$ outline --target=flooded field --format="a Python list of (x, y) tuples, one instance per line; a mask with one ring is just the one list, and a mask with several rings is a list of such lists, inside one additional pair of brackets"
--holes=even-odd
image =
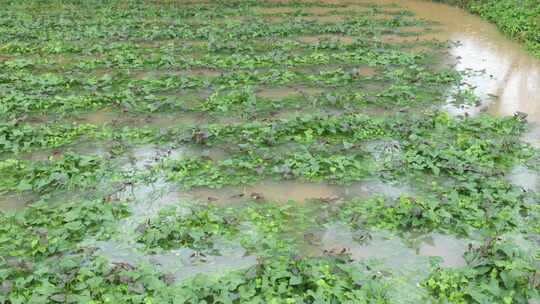
[(0, 131), (0, 303), (535, 303), (539, 301), (540, 139), (540, 61), (499, 32), (495, 26), (456, 7), (425, 1), (401, 0), (359, 1), (245, 1), (208, 1), (148, 3), (131, 1), (94, 7), (90, 4), (11, 3), (0, 16)]
[[(462, 70), (468, 69), (481, 72), (478, 76), (470, 77), (466, 81), (474, 87), (474, 92), (481, 101), (481, 105), (476, 108), (461, 109), (466, 112), (473, 115), (481, 111), (486, 111), (494, 115), (503, 116), (512, 115), (517, 111), (527, 113), (530, 121), (537, 123), (540, 119), (540, 99), (538, 95), (540, 83), (540, 62), (529, 54), (518, 43), (508, 40), (495, 26), (465, 12), (458, 8), (453, 8), (440, 4), (418, 1), (403, 1), (398, 3), (415, 13), (418, 17), (437, 21), (441, 26), (441, 30), (433, 38), (440, 40), (451, 40), (453, 44), (449, 50), (450, 58), (455, 59), (456, 68)], [(436, 16), (432, 13), (436, 11)]]

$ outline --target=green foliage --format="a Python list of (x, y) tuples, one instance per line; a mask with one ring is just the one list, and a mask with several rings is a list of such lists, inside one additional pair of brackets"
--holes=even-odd
[(92, 135), (96, 130), (95, 126), (86, 124), (75, 126), (61, 126), (57, 125), (36, 127), (32, 127), (27, 125), (23, 125), (15, 121), (0, 124), (0, 153), (11, 152), (15, 153), (25, 151), (47, 148), (55, 148), (72, 142), (76, 139), (84, 135)]
[(352, 200), (345, 203), (338, 211), (337, 218), (357, 229), (366, 226), (397, 231), (412, 231), (427, 232), (435, 230), (450, 231), (459, 235), (467, 235), (478, 229), (488, 229), (499, 232), (511, 231), (520, 225), (520, 213), (527, 212), (531, 207), (523, 204), (524, 194), (517, 187), (513, 187), (503, 180), (495, 178), (483, 178), (482, 181), (469, 181), (456, 184), (451, 187), (445, 187), (436, 183), (427, 188), (430, 195), (402, 196), (394, 200), (375, 198), (367, 200)]
[(339, 217), (342, 221), (350, 223), (356, 227), (360, 223), (378, 228), (405, 231), (413, 229), (422, 229), (429, 230), (442, 227), (451, 223), (452, 215), (442, 208), (438, 202), (405, 197), (401, 197), (394, 202), (388, 203), (380, 198), (367, 201), (355, 201), (349, 202), (340, 211)]
[(76, 244), (88, 235), (98, 234), (102, 237), (110, 237), (112, 224), (127, 213), (125, 205), (113, 205), (99, 201), (63, 204), (55, 208), (40, 205), (32, 206), (19, 213), (13, 214), (1, 214), (1, 245), (2, 254), (3, 258), (18, 257), (25, 259), (29, 257), (44, 257), (74, 249)]
[(216, 161), (201, 159), (192, 159), (170, 162), (166, 165), (166, 170), (170, 179), (181, 182), (187, 187), (200, 186), (220, 187), (226, 185), (237, 185), (260, 180), (266, 177), (272, 177), (289, 179), (294, 178), (315, 181), (325, 180), (345, 183), (361, 179), (369, 174), (367, 163), (357, 156), (341, 155), (330, 155), (321, 153), (315, 154), (306, 151), (281, 156), (277, 155), (271, 158), (264, 158), (251, 154), (247, 156), (229, 159), (222, 161)]
[(206, 100), (201, 105), (202, 110), (207, 111), (211, 111), (218, 110), (216, 111), (226, 112), (230, 110), (232, 106), (236, 105), (249, 106), (253, 106), (256, 100), (256, 98), (249, 87), (243, 90), (239, 91), (234, 91), (227, 94), (223, 96), (220, 92), (215, 92)]
[(230, 303), (381, 303), (388, 303), (385, 291), (385, 286), (377, 277), (369, 279), (366, 272), (340, 258), (324, 259), (278, 258), (263, 262), (255, 268), (245, 273), (234, 274), (209, 281), (207, 277), (200, 277), (190, 282), (185, 289), (180, 292), (180, 301), (191, 302), (198, 302), (203, 301), (213, 303), (217, 302)]
[(151, 248), (155, 247), (165, 249), (186, 247), (198, 250), (209, 249), (212, 247), (214, 238), (222, 238), (235, 232), (235, 228), (229, 223), (235, 219), (226, 218), (219, 214), (215, 207), (195, 209), (188, 215), (181, 215), (174, 209), (161, 214), (156, 220), (152, 220), (147, 224), (143, 224), (143, 234), (139, 237), (138, 241)]
[(15, 191), (19, 192), (28, 191), (32, 191), (44, 193), (57, 189), (73, 189), (76, 187), (85, 187), (91, 184), (95, 184), (99, 178), (104, 172), (103, 161), (100, 157), (84, 156), (72, 153), (67, 153), (57, 160), (51, 160), (35, 162), (31, 162), (12, 159), (8, 159), (0, 162), (0, 177), (2, 177), (0, 184), (0, 191)]
[(528, 299), (539, 297), (538, 269), (533, 258), (515, 244), (503, 238), (489, 238), (483, 245), (477, 248), (471, 248), (465, 255), (468, 267), (459, 269), (436, 269), (424, 284), (433, 296), (441, 302), (462, 303), (529, 303)]

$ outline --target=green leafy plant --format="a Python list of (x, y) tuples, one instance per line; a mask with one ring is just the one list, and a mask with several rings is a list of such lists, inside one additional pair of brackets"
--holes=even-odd
[(489, 237), (483, 245), (477, 248), (472, 248), (466, 253), (467, 267), (455, 270), (449, 269), (439, 269), (433, 272), (429, 279), (424, 283), (433, 296), (441, 301), (449, 301), (453, 303), (484, 303), (488, 302), (507, 303), (528, 303), (529, 299), (539, 296), (538, 276), (539, 274), (533, 258), (513, 243), (503, 239)]

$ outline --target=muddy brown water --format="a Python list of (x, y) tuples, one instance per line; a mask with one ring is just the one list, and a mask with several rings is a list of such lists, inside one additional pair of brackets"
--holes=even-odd
[(280, 203), (285, 203), (289, 201), (294, 201), (300, 203), (304, 203), (309, 200), (314, 199), (323, 199), (336, 197), (341, 190), (337, 187), (326, 184), (300, 182), (296, 181), (280, 181), (266, 180), (255, 184), (241, 187), (226, 187), (218, 189), (206, 188), (195, 188), (189, 192), (195, 199), (205, 202), (205, 201), (222, 206), (234, 204), (252, 200), (259, 200), (270, 201)]
[(242, 186), (230, 186), (217, 189), (201, 187), (193, 189), (188, 192), (193, 198), (203, 202), (207, 202), (222, 206), (226, 206), (254, 200), (267, 201), (283, 204), (291, 201), (302, 204), (306, 203), (313, 200), (322, 200), (330, 203), (345, 199), (358, 198), (367, 198), (375, 196), (382, 196), (392, 199), (396, 199), (403, 195), (411, 195), (414, 193), (413, 189), (406, 185), (394, 184), (387, 183), (376, 180), (367, 180), (354, 183), (348, 186), (332, 185), (324, 183), (305, 182), (292, 180), (288, 181), (276, 181), (271, 179), (267, 179), (250, 185)]
[[(472, 78), (467, 80), (476, 87), (475, 91), (483, 100), (482, 109), (494, 115), (511, 115), (517, 111), (527, 113), (530, 121), (540, 122), (540, 61), (525, 51), (522, 45), (507, 38), (492, 24), (466, 12), (458, 8), (442, 4), (424, 1), (390, 0), (378, 0), (377, 4), (397, 3), (404, 8), (411, 11), (419, 18), (434, 21), (440, 24), (438, 33), (429, 33), (429, 38), (459, 42), (451, 47), (450, 53), (453, 57), (458, 58), (456, 68), (461, 70), (470, 69), (485, 72), (482, 76)], [(478, 112), (479, 109), (465, 109), (465, 111)]]

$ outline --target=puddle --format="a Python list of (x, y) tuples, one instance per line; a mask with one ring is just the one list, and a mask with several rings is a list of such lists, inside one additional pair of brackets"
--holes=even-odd
[(256, 94), (258, 97), (276, 100), (284, 99), (284, 98), (296, 96), (312, 96), (320, 94), (324, 92), (322, 89), (315, 88), (299, 87), (279, 87), (277, 88), (268, 88), (259, 90)]
[(183, 158), (186, 154), (186, 149), (183, 147), (179, 148), (174, 146), (168, 146), (149, 144), (134, 147), (126, 153), (128, 162), (123, 167), (123, 169), (141, 171), (147, 170), (156, 165), (165, 159), (176, 160)]
[(292, 181), (284, 181), (280, 182), (270, 181), (262, 181), (264, 182), (248, 188), (249, 192), (260, 194), (265, 199), (276, 202), (285, 203), (283, 202), (293, 201), (303, 203), (311, 199), (328, 198), (336, 197), (337, 191), (337, 187), (326, 184), (307, 183)]
[(80, 123), (90, 124), (97, 125), (103, 125), (113, 123), (114, 121), (119, 119), (119, 114), (115, 112), (110, 108), (104, 108), (94, 112), (83, 115), (81, 121), (80, 119)]
[(538, 173), (531, 170), (522, 165), (518, 165), (512, 169), (507, 178), (509, 182), (515, 185), (520, 187), (526, 191), (538, 191), (540, 184), (540, 176)]
[(149, 144), (147, 145), (135, 146), (126, 153), (127, 157), (127, 161), (123, 168), (125, 170), (131, 170), (142, 171), (147, 170), (165, 160), (178, 160), (191, 157), (198, 157), (209, 158), (216, 161), (220, 161), (229, 158), (229, 154), (223, 149), (215, 147), (187, 146), (177, 147), (173, 145), (159, 145)]
[[(188, 90), (180, 90), (176, 92), (169, 94), (157, 95), (165, 97), (165, 102), (172, 105), (173, 109), (191, 109), (189, 110), (197, 109), (201, 102), (205, 100), (211, 96), (215, 92), (211, 89), (207, 89), (195, 90), (186, 89)], [(177, 111), (175, 114), (179, 114)]]
[(444, 234), (435, 233), (430, 235), (423, 237), (419, 246), (416, 250), (416, 253), (422, 256), (426, 256), (441, 257), (443, 260), (441, 265), (445, 267), (461, 267), (466, 265), (466, 261), (463, 257), (463, 253), (467, 252), (469, 241), (455, 238)]
[(186, 75), (204, 77), (217, 77), (223, 75), (224, 71), (217, 70), (211, 69), (197, 68), (199, 69), (193, 69), (181, 72), (180, 75)]
[[(385, 264), (391, 269), (398, 270), (409, 263), (422, 263), (427, 262), (429, 257), (441, 257), (443, 261), (441, 265), (448, 267), (460, 267), (466, 265), (463, 256), (467, 249), (471, 240), (457, 239), (451, 236), (435, 233), (424, 236), (416, 240), (417, 244), (412, 247), (407, 245), (402, 239), (387, 232), (380, 232), (372, 233), (368, 236), (364, 233), (354, 233), (347, 227), (341, 224), (336, 224), (327, 228), (323, 233), (320, 239), (319, 254), (327, 254), (338, 253), (343, 251), (348, 252), (353, 260), (378, 259), (384, 260)], [(356, 240), (363, 239), (363, 244)]]
[[(227, 124), (239, 121), (237, 115), (219, 116), (211, 116), (196, 112), (184, 111), (179, 111), (163, 113), (153, 113), (145, 115), (137, 112), (123, 113), (107, 108), (94, 112), (81, 115), (77, 120), (78, 123), (84, 123), (93, 124), (99, 126), (110, 125), (114, 127), (143, 127), (163, 129), (174, 127), (192, 127), (197, 125), (213, 123), (222, 124)], [(170, 96), (168, 102), (177, 103), (174, 99), (178, 99), (180, 104), (188, 104), (184, 102), (182, 96)], [(189, 96), (190, 100), (194, 100), (197, 98)]]
[(303, 67), (296, 68), (295, 70), (304, 73), (309, 74), (313, 73), (314, 74), (339, 73), (349, 74), (352, 77), (370, 77), (376, 75), (376, 70), (372, 67), (367, 66), (363, 65), (355, 66), (349, 66), (345, 67), (335, 64), (337, 65), (323, 65)]
[(520, 44), (510, 40), (497, 30), (496, 26), (458, 8), (442, 4), (427, 1), (387, 0), (379, 0), (377, 4), (397, 3), (404, 8), (413, 12), (420, 18), (440, 23), (440, 33), (428, 35), (443, 41), (449, 40), (460, 42), (450, 48), (450, 52), (452, 56), (459, 59), (456, 68), (460, 70), (469, 69), (486, 72), (482, 75), (472, 77), (466, 80), (474, 87), (474, 91), (483, 100), (496, 98), (486, 111), (494, 115), (511, 115), (518, 110), (528, 114), (531, 121), (540, 122), (540, 61), (528, 54)]
[[(113, 199), (118, 200), (128, 201), (131, 213), (129, 217), (119, 221), (118, 233), (109, 241), (96, 241), (91, 239), (83, 241), (82, 246), (97, 248), (97, 254), (108, 259), (110, 263), (128, 264), (133, 267), (149, 266), (158, 271), (168, 275), (175, 284), (199, 274), (222, 275), (232, 271), (245, 269), (258, 264), (255, 256), (248, 255), (241, 245), (234, 243), (223, 243), (218, 241), (214, 242), (213, 254), (201, 254), (189, 248), (160, 252), (156, 254), (145, 254), (141, 245), (136, 242), (137, 230), (140, 224), (157, 216), (162, 209), (172, 206), (178, 206), (177, 211), (182, 214), (190, 212), (188, 199), (191, 199), (180, 188), (177, 184), (167, 182), (161, 178), (151, 183), (141, 183), (129, 186), (125, 189), (116, 193)], [(149, 149), (140, 149), (140, 153), (135, 152), (135, 154), (153, 156), (148, 151), (156, 151)]]
[(171, 206), (183, 206), (186, 202), (186, 195), (180, 191), (180, 187), (176, 184), (167, 182), (162, 179), (158, 179), (157, 181), (150, 183), (143, 182), (127, 186), (110, 196), (112, 201), (127, 201), (131, 212), (130, 216), (124, 219), (119, 222), (118, 233), (114, 238), (123, 243), (134, 243), (136, 230), (139, 225), (152, 218), (157, 216), (161, 210)]
[(76, 121), (82, 124), (91, 124), (99, 126), (107, 125), (120, 126), (135, 126), (139, 127), (144, 126), (156, 128), (164, 128), (176, 126), (185, 126), (190, 127), (200, 123), (205, 119), (200, 113), (190, 112), (158, 113), (154, 113), (146, 115), (137, 115), (137, 113), (121, 113), (110, 108), (105, 108), (94, 112), (81, 115)]
[(540, 124), (538, 123), (531, 123), (527, 132), (523, 135), (522, 139), (527, 143), (531, 144), (532, 146), (536, 148), (540, 148)]
[(334, 75), (338, 76), (345, 75), (349, 76), (357, 81), (364, 80), (369, 80), (373, 78), (373, 76), (377, 74), (377, 72), (375, 68), (366, 65), (348, 66), (341, 65), (338, 63), (334, 64), (318, 65), (307, 66), (303, 66), (295, 67), (294, 70), (297, 73), (312, 76), (320, 75), (321, 76)]
[(361, 76), (366, 77), (371, 77), (375, 75), (376, 75), (377, 72), (376, 72), (375, 68), (366, 66), (357, 66), (359, 67), (349, 68), (351, 69), (346, 69), (346, 71), (355, 77)]
[(243, 121), (238, 115), (232, 114), (223, 115), (206, 113), (192, 112), (187, 111), (187, 112), (161, 113), (156, 113), (128, 121), (130, 122), (125, 124), (134, 127), (140, 126), (163, 129), (169, 128), (186, 127), (190, 128), (196, 126), (215, 124), (223, 125), (239, 123)]
[(159, 78), (163, 76), (191, 76), (206, 77), (210, 77), (210, 78), (219, 76), (223, 74), (223, 71), (216, 70), (212, 69), (199, 68), (195, 69), (186, 70), (178, 71), (154, 71), (156, 70), (148, 71), (141, 71), (133, 73), (132, 78), (140, 80), (149, 80)]
[[(111, 201), (130, 201), (131, 216), (121, 222), (121, 227), (125, 238), (129, 237), (135, 229), (137, 225), (146, 220), (158, 215), (159, 211), (167, 207), (175, 205), (181, 205), (186, 199), (191, 198), (186, 192), (182, 191), (180, 185), (172, 182), (168, 182), (163, 178), (159, 177), (151, 182), (141, 182), (134, 184), (127, 184), (119, 189), (116, 189), (110, 197)], [(165, 160), (178, 160), (185, 157), (202, 156), (213, 158), (217, 160), (228, 157), (225, 151), (217, 148), (182, 147), (150, 145), (136, 146), (127, 152), (128, 158), (127, 163), (123, 165), (122, 169), (127, 173), (144, 173)]]
[(213, 160), (214, 161), (220, 161), (225, 160), (230, 158), (230, 154), (224, 149), (216, 147), (193, 146), (191, 147), (186, 147), (184, 151), (185, 157), (201, 157)]
[(286, 109), (282, 110), (276, 111), (270, 113), (270, 119), (279, 121), (280, 120), (289, 121), (295, 119), (299, 117), (306, 116), (306, 114), (304, 111), (291, 109)]
[(284, 14), (293, 13), (299, 10), (298, 8), (290, 7), (265, 7), (261, 8), (255, 8), (253, 11), (258, 14), (269, 14), (267, 15), (274, 14)]
[(339, 43), (346, 45), (349, 45), (354, 43), (355, 42), (355, 38), (351, 36), (326, 35), (314, 35), (310, 36), (297, 36), (293, 38), (295, 40), (302, 43), (306, 43), (313, 44), (318, 43), (324, 41), (329, 41)]
[(403, 195), (414, 194), (414, 191), (409, 186), (405, 185), (390, 184), (376, 180), (369, 180), (355, 183), (349, 186), (332, 185), (323, 183), (312, 183), (296, 181), (276, 181), (268, 179), (253, 185), (239, 186), (230, 186), (217, 189), (203, 187), (191, 189), (188, 194), (195, 199), (202, 202), (210, 202), (221, 206), (225, 206), (254, 200), (257, 201), (269, 201), (283, 204), (292, 201), (303, 204), (311, 200), (321, 199), (330, 202), (338, 201), (341, 199), (350, 199), (355, 198), (366, 199), (375, 196), (382, 196), (392, 199), (396, 199)]
[(0, 195), (0, 212), (4, 212), (15, 211), (21, 210), (25, 208), (31, 200), (31, 198), (25, 195), (19, 195), (21, 194), (17, 195)]
[(64, 156), (66, 152), (71, 151), (81, 155), (92, 156), (109, 157), (108, 153), (110, 148), (108, 143), (100, 142), (92, 142), (81, 142), (69, 145), (61, 148), (40, 150), (32, 152), (25, 153), (21, 155), (21, 159), (22, 159), (34, 162), (37, 161), (45, 161), (49, 160), (56, 161), (60, 159)]
[(279, 203), (285, 203), (292, 201), (299, 203), (304, 203), (312, 199), (335, 199), (340, 192), (340, 187), (326, 184), (308, 183), (293, 181), (281, 181), (265, 180), (257, 184), (241, 187), (225, 187), (220, 189), (202, 188), (197, 188), (193, 189), (189, 192), (192, 197), (203, 202), (210, 202), (215, 204), (224, 206), (253, 200), (268, 201)]
[(123, 168), (127, 169), (142, 170), (149, 169), (153, 166), (157, 164), (166, 157), (167, 151), (160, 149), (156, 146), (152, 145), (146, 145), (133, 148), (128, 153), (129, 163)]
[(107, 258), (111, 264), (118, 263), (126, 263), (133, 266), (137, 266), (145, 260), (145, 256), (136, 251), (143, 246), (136, 244), (126, 244), (118, 242), (112, 241), (99, 241), (92, 244), (89, 241), (88, 246), (98, 248), (98, 254)]
[(182, 126), (188, 127), (192, 127), (201, 123), (205, 119), (197, 113), (182, 112), (180, 113), (155, 113), (151, 115), (147, 115), (144, 119), (144, 125), (149, 126), (155, 128), (164, 128)]
[(392, 200), (397, 199), (403, 195), (413, 195), (414, 193), (413, 189), (410, 186), (406, 185), (391, 184), (377, 180), (370, 180), (366, 181), (355, 183), (343, 189), (341, 195), (346, 198), (359, 198), (366, 199), (375, 196), (383, 196), (388, 198)]
[(448, 113), (452, 116), (459, 117), (473, 117), (478, 115), (482, 113), (486, 113), (489, 109), (489, 105), (474, 106), (470, 105), (456, 105), (452, 103), (450, 103), (443, 106), (442, 109)]
[(25, 160), (32, 161), (32, 162), (37, 161), (55, 160), (59, 160), (64, 155), (64, 151), (61, 149), (51, 149), (53, 150), (47, 149), (49, 150), (41, 150), (22, 154), (21, 158)]
[(180, 283), (199, 274), (204, 274), (218, 276), (226, 274), (230, 272), (249, 268), (257, 264), (257, 260), (255, 256), (247, 255), (245, 249), (238, 244), (219, 244), (215, 245), (214, 251), (218, 251), (222, 255), (201, 255), (197, 252), (188, 248), (173, 250), (160, 254), (143, 254), (139, 244), (129, 244), (112, 241), (100, 241), (96, 242), (87, 242), (84, 246), (97, 248), (97, 254), (106, 258), (113, 264), (127, 264), (133, 267), (149, 266), (158, 271), (168, 275), (174, 283)]
[(191, 249), (176, 250), (169, 253), (152, 257), (152, 261), (156, 263), (164, 272), (171, 272), (174, 278), (177, 283), (194, 276), (198, 274), (210, 274), (219, 276), (234, 271), (248, 268), (257, 265), (257, 258), (251, 255), (247, 255), (245, 249), (238, 245), (228, 248), (224, 248), (218, 245), (217, 250), (223, 255), (207, 255), (198, 260), (192, 258), (198, 254)]
[[(340, 224), (335, 224), (325, 228), (320, 235), (307, 249), (312, 255), (334, 255), (342, 253), (348, 254), (353, 261), (367, 263), (376, 269), (385, 274), (385, 278), (394, 287), (390, 298), (399, 299), (398, 303), (418, 303), (425, 294), (425, 290), (417, 285), (428, 277), (430, 268), (430, 259), (435, 256), (442, 259), (441, 265), (447, 267), (460, 267), (466, 264), (463, 256), (471, 241), (440, 234), (433, 234), (424, 236), (415, 247), (408, 246), (404, 240), (387, 232), (377, 232), (371, 233), (351, 231), (347, 226)], [(405, 298), (409, 300), (403, 302)]]

